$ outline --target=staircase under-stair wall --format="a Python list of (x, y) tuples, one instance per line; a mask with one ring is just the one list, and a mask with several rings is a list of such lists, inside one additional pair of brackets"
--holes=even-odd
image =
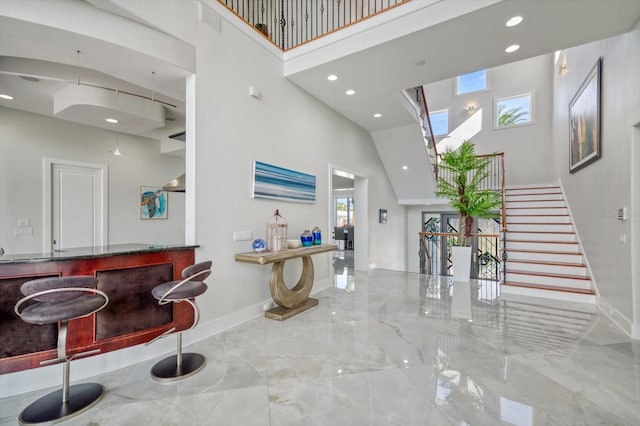
[(506, 268), (501, 289), (502, 294), (517, 294), (588, 303), (595, 303), (596, 295), (580, 244), (560, 186), (554, 185), (506, 187), (506, 249), (507, 255)]

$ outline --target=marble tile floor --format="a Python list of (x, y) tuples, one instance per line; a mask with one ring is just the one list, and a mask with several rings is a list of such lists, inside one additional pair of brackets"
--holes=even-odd
[[(283, 322), (258, 317), (186, 348), (206, 355), (207, 367), (195, 376), (170, 385), (155, 382), (148, 375), (154, 360), (93, 378), (108, 389), (102, 400), (87, 412), (61, 423), (67, 425), (240, 425), (244, 426), (329, 425), (333, 426), (362, 425), (633, 425), (640, 425), (640, 342), (629, 339), (593, 306), (520, 297), (501, 298), (494, 282), (452, 283), (445, 278), (378, 270), (358, 273), (336, 261), (335, 287), (318, 292), (319, 306)], [(47, 390), (0, 399), (0, 425), (15, 425), (19, 411)]]

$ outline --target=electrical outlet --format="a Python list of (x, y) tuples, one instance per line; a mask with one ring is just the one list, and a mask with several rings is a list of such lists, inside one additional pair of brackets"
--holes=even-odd
[(234, 242), (243, 241), (247, 241), (252, 240), (252, 231), (235, 231), (233, 237)]

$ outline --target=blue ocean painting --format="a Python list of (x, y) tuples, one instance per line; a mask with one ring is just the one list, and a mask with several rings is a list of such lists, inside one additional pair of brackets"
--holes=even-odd
[(315, 176), (257, 161), (254, 162), (253, 198), (259, 198), (276, 199), (280, 200), (311, 203), (315, 202), (316, 182)]

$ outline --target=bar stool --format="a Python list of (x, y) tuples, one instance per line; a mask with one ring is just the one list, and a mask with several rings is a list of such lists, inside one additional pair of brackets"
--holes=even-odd
[[(161, 284), (152, 289), (152, 296), (158, 300), (158, 305), (186, 302), (194, 309), (194, 321), (190, 328), (177, 333), (177, 353), (160, 361), (154, 365), (151, 371), (151, 378), (163, 382), (169, 382), (192, 376), (202, 369), (206, 363), (204, 356), (196, 353), (182, 353), (182, 333), (195, 327), (199, 320), (199, 310), (194, 298), (205, 292), (208, 288), (204, 281), (211, 273), (212, 261), (206, 261), (186, 267), (182, 272), (183, 281), (173, 281)], [(147, 343), (147, 345), (174, 332), (175, 326)]]
[[(36, 424), (61, 419), (80, 413), (95, 404), (103, 396), (104, 388), (101, 384), (94, 383), (78, 384), (69, 387), (70, 361), (77, 358), (92, 355), (101, 351), (98, 349), (67, 356), (66, 351), (67, 330), (69, 321), (88, 316), (103, 309), (108, 303), (108, 296), (103, 292), (95, 288), (98, 282), (97, 278), (90, 276), (69, 276), (67, 277), (51, 277), (28, 281), (22, 284), (21, 291), (25, 297), (19, 300), (14, 307), (14, 311), (24, 321), (31, 324), (47, 324), (60, 323), (57, 341), (57, 359), (42, 361), (41, 365), (64, 363), (62, 388), (46, 395), (32, 403), (21, 412), (19, 418), (20, 424)], [(21, 310), (26, 301), (35, 302)]]

